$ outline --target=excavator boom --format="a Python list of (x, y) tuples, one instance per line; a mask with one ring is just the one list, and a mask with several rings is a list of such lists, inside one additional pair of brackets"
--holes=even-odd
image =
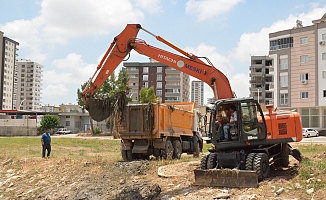
[[(176, 46), (159, 36), (156, 36), (145, 29), (144, 29), (138, 24), (128, 24), (122, 32), (117, 36), (114, 39), (98, 66), (96, 71), (89, 82), (82, 94), (85, 102), (87, 102), (87, 98), (93, 96), (94, 94), (104, 82), (113, 72), (129, 53), (133, 49), (139, 53), (154, 59), (171, 67), (181, 71), (207, 83), (213, 89), (215, 99), (233, 98), (234, 96), (228, 80), (224, 74), (222, 73), (212, 65), (207, 64), (194, 55), (186, 52), (180, 48)], [(144, 41), (136, 38), (140, 29), (141, 29), (155, 37), (159, 41), (179, 52), (184, 55), (178, 55), (162, 49), (149, 45)]]

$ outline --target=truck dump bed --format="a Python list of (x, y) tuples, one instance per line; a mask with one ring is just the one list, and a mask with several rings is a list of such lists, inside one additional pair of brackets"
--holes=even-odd
[(115, 138), (124, 139), (136, 139), (159, 138), (162, 136), (193, 136), (194, 120), (194, 113), (193, 111), (195, 103), (193, 102), (180, 102), (176, 103), (171, 103), (139, 104), (134, 104), (128, 105), (123, 115), (123, 119), (120, 124), (120, 121), (117, 117), (115, 121), (115, 125), (114, 134)]

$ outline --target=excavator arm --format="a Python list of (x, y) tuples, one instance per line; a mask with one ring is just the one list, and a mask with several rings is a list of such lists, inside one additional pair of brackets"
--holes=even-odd
[[(93, 103), (88, 102), (103, 83), (107, 79), (130, 52), (132, 50), (134, 50), (140, 54), (150, 57), (174, 69), (179, 70), (200, 80), (208, 84), (213, 89), (215, 101), (216, 99), (235, 98), (229, 82), (226, 76), (212, 65), (210, 61), (206, 58), (207, 64), (198, 57), (183, 50), (159, 36), (157, 36), (143, 28), (142, 28), (140, 24), (128, 24), (122, 32), (117, 36), (114, 39), (101, 61), (98, 65), (96, 71), (81, 94), (86, 105), (86, 109), (89, 111), (92, 118), (100, 112), (104, 113), (106, 109), (98, 108), (91, 112), (89, 108)], [(137, 35), (140, 29), (141, 29), (153, 36), (159, 41), (160, 41), (183, 55), (179, 55), (150, 45), (149, 45), (144, 41), (137, 38)], [(102, 115), (94, 120), (101, 121), (108, 117), (107, 113), (106, 115)], [(102, 102), (98, 102), (97, 105), (103, 104)]]

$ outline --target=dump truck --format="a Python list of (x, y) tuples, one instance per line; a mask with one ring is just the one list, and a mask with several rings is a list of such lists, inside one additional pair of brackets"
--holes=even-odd
[[(301, 162), (302, 157), (300, 152), (290, 146), (290, 142), (298, 142), (302, 140), (302, 128), (300, 116), (297, 112), (287, 111), (279, 111), (271, 105), (267, 105), (268, 112), (263, 112), (259, 103), (254, 98), (237, 98), (230, 85), (228, 78), (212, 64), (207, 57), (200, 57), (185, 51), (161, 37), (154, 34), (145, 29), (139, 24), (128, 24), (122, 32), (116, 36), (98, 66), (93, 76), (90, 80), (82, 94), (84, 100), (91, 117), (102, 121), (109, 116), (114, 109), (103, 102), (94, 103), (93, 96), (100, 86), (125, 58), (129, 55), (132, 50), (156, 60), (170, 67), (181, 71), (206, 83), (213, 91), (215, 102), (207, 106), (204, 127), (209, 127), (204, 131), (209, 137), (208, 141), (212, 144), (208, 154), (202, 157), (200, 168), (195, 170), (195, 185), (212, 186), (245, 187), (252, 187), (257, 186), (258, 182), (268, 177), (272, 164), (276, 167), (287, 167), (289, 163), (289, 154)], [(154, 144), (148, 140), (142, 145), (131, 143), (131, 138), (125, 141), (126, 147), (122, 146), (127, 160), (132, 158), (133, 145), (136, 146), (135, 152), (144, 147), (143, 153), (149, 147), (154, 150), (159, 149), (166, 152), (172, 152), (173, 144), (166, 142), (164, 147)], [(178, 53), (173, 53), (147, 44), (144, 40), (137, 38), (137, 34), (141, 29)], [(109, 102), (115, 102), (122, 98), (113, 97)], [(164, 128), (160, 130), (170, 133), (174, 132)], [(153, 129), (151, 135), (155, 135), (157, 130)], [(137, 119), (129, 118), (130, 123)], [(162, 128), (161, 124), (153, 128)], [(108, 105), (115, 105), (119, 103), (109, 103)], [(180, 140), (181, 146), (183, 146), (183, 140)], [(164, 139), (169, 140), (167, 135)], [(161, 116), (166, 116), (156, 112)]]
[(172, 103), (158, 103), (140, 104), (130, 104), (126, 107), (123, 120), (121, 120), (117, 117), (115, 121), (114, 137), (121, 140), (121, 146), (120, 144), (122, 158), (126, 161), (130, 161), (136, 159), (147, 159), (152, 155), (159, 159), (159, 158), (172, 159), (180, 159), (182, 153), (192, 154), (197, 157), (203, 148), (203, 141), (200, 126), (200, 113), (194, 109), (195, 104), (194, 102)]

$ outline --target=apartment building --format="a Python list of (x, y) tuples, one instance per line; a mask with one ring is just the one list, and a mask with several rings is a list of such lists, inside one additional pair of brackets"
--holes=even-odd
[(251, 56), (250, 74), (250, 96), (252, 97), (260, 103), (268, 105), (266, 104), (274, 103), (273, 97), (274, 87), (273, 77), (274, 77), (273, 59), (268, 56)]
[(41, 99), (42, 72), (43, 66), (36, 62), (26, 59), (21, 59), (17, 61), (17, 66), (15, 70), (14, 91), (14, 103), (13, 105), (14, 109), (23, 110), (33, 110), (38, 111), (42, 110)]
[(1, 99), (0, 108), (2, 110), (9, 110), (13, 109), (14, 99), (14, 89), (13, 91), (14, 83), (14, 74), (16, 63), (16, 57), (18, 57), (18, 54), (17, 54), (19, 43), (9, 38), (4, 36), (4, 33), (0, 31), (0, 101)]
[(203, 106), (204, 104), (204, 82), (202, 81), (192, 81), (191, 84), (191, 102), (196, 102), (197, 104), (197, 106)]
[(326, 14), (320, 19), (312, 21), (314, 25), (308, 26), (303, 26), (298, 19), (297, 24), (293, 29), (283, 30), (269, 34), (270, 49), (269, 50), (269, 57), (273, 59), (273, 82), (274, 86), (273, 95), (274, 105), (279, 108), (284, 109), (296, 109), (301, 115), (301, 119), (303, 127), (310, 127), (326, 129)]
[(139, 103), (139, 93), (142, 88), (149, 88), (152, 86), (154, 86), (156, 96), (159, 97), (162, 103), (167, 102), (189, 102), (190, 90), (190, 76), (180, 71), (173, 68), (167, 66), (152, 59), (150, 59), (150, 62), (142, 62), (144, 63), (136, 62), (127, 62), (123, 63), (123, 66), (126, 67), (127, 74), (129, 75), (129, 86), (131, 89), (131, 93), (132, 103)]

